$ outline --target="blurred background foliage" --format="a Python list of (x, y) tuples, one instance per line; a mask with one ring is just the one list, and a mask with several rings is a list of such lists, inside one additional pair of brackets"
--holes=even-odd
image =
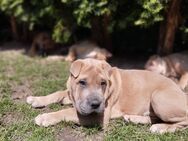
[[(111, 0), (35, 0), (0, 0), (0, 14), (1, 18), (0, 25), (0, 41), (16, 40), (28, 42), (32, 40), (34, 34), (41, 31), (45, 31), (49, 32), (57, 43), (66, 44), (70, 44), (76, 41), (86, 38), (91, 38), (101, 45), (114, 53), (130, 51), (140, 51), (157, 52), (163, 54), (167, 54), (171, 52), (173, 48), (176, 50), (180, 50), (187, 47), (188, 41), (188, 24), (187, 20), (188, 16), (188, 0)], [(171, 41), (171, 44), (167, 41)]]

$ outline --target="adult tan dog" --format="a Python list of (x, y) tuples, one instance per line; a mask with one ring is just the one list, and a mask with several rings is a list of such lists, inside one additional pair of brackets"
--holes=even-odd
[(68, 121), (72, 121), (82, 125), (101, 124), (105, 127), (108, 123), (110, 119), (122, 117), (128, 122), (141, 123), (152, 123), (150, 130), (152, 132), (162, 133), (167, 132), (173, 132), (177, 130), (186, 128), (188, 127), (187, 108), (187, 95), (170, 79), (158, 74), (144, 70), (123, 70), (112, 67), (104, 61), (92, 59), (86, 59), (73, 62), (70, 68), (70, 75), (67, 84), (67, 90), (56, 92), (47, 96), (35, 97), (31, 96), (27, 98), (27, 103), (28, 103), (35, 107), (47, 106), (48, 104), (55, 103), (62, 101), (67, 103), (69, 98), (72, 101), (73, 107), (50, 113), (40, 114), (35, 119), (36, 125), (45, 126), (53, 125), (63, 120)]
[(155, 72), (159, 73), (167, 77), (173, 78), (177, 78), (179, 79), (178, 84), (184, 91), (185, 88), (188, 84), (188, 51), (186, 51), (184, 52), (172, 54), (164, 57), (157, 56), (159, 55), (154, 55), (150, 57), (145, 66), (145, 69)]

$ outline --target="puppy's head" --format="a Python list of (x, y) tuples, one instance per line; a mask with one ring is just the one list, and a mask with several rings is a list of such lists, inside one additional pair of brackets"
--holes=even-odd
[(71, 76), (70, 74), (69, 81), (69, 88), (71, 97), (74, 105), (77, 111), (82, 115), (88, 115), (92, 113), (98, 113), (100, 114), (104, 112), (105, 104), (105, 93), (109, 91), (108, 90), (110, 83), (108, 73), (111, 67), (109, 64), (104, 61), (102, 61), (94, 59), (85, 59), (81, 60), (78, 60), (72, 63), (70, 70)]
[(166, 64), (162, 57), (161, 57), (157, 55), (153, 55), (153, 57), (152, 55), (146, 63), (145, 68), (145, 69), (151, 71), (164, 75), (166, 74)]

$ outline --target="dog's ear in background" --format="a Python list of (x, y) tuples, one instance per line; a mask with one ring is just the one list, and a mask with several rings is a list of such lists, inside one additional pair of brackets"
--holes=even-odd
[(164, 58), (157, 55), (152, 55), (154, 56), (151, 56), (148, 60), (145, 65), (145, 69), (151, 71), (156, 72), (160, 74), (166, 75), (166, 68), (167, 70), (166, 62), (162, 59)]
[(70, 71), (71, 75), (75, 77), (78, 77), (80, 73), (82, 66), (83, 68), (84, 63), (80, 60), (79, 59), (75, 61), (71, 64)]
[(146, 70), (148, 68), (146, 67), (154, 66), (162, 63), (162, 58), (160, 56), (156, 55), (152, 55), (152, 57), (151, 55), (147, 62), (145, 66)]

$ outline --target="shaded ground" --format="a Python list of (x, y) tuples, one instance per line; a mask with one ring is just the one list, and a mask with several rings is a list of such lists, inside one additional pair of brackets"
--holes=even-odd
[[(108, 131), (104, 134), (99, 127), (90, 128), (86, 128), (78, 126), (72, 123), (66, 123), (62, 122), (54, 126), (46, 128), (38, 126), (34, 124), (33, 119), (40, 113), (55, 111), (59, 109), (63, 108), (63, 106), (57, 104), (53, 104), (49, 106), (42, 109), (34, 109), (29, 105), (25, 104), (25, 98), (29, 95), (46, 95), (55, 91), (65, 89), (65, 86), (68, 75), (69, 64), (63, 61), (49, 62), (41, 58), (30, 58), (24, 54), (24, 50), (19, 48), (20, 46), (25, 47), (20, 44), (14, 44), (5, 44), (9, 49), (4, 49), (6, 46), (0, 47), (0, 141), (6, 141), (10, 140), (13, 141), (17, 140), (22, 141), (55, 141), (53, 140), (62, 141), (81, 141), (85, 140), (98, 141), (106, 140), (110, 141), (117, 140), (156, 140), (175, 141), (173, 140), (182, 141), (186, 141), (188, 137), (188, 129), (182, 132), (178, 132), (174, 134), (170, 134), (170, 133), (162, 135), (151, 134), (148, 130), (150, 125), (142, 125), (126, 124), (122, 119), (111, 121)], [(111, 65), (116, 65), (122, 68), (137, 68), (141, 69), (147, 57), (137, 56), (131, 56), (129, 57), (125, 57), (125, 59), (119, 58), (115, 58), (109, 61), (113, 64)]]
[[(123, 69), (143, 69), (143, 67), (145, 63), (149, 56), (141, 53), (132, 54), (126, 53), (125, 54), (124, 56), (114, 56), (108, 61), (112, 66), (116, 66)], [(27, 54), (27, 52), (29, 48), (29, 46), (18, 42), (11, 42), (0, 45), (0, 51), (3, 52), (1, 51), (7, 52), (7, 51), (11, 54), (15, 54), (19, 53), (23, 54)]]

